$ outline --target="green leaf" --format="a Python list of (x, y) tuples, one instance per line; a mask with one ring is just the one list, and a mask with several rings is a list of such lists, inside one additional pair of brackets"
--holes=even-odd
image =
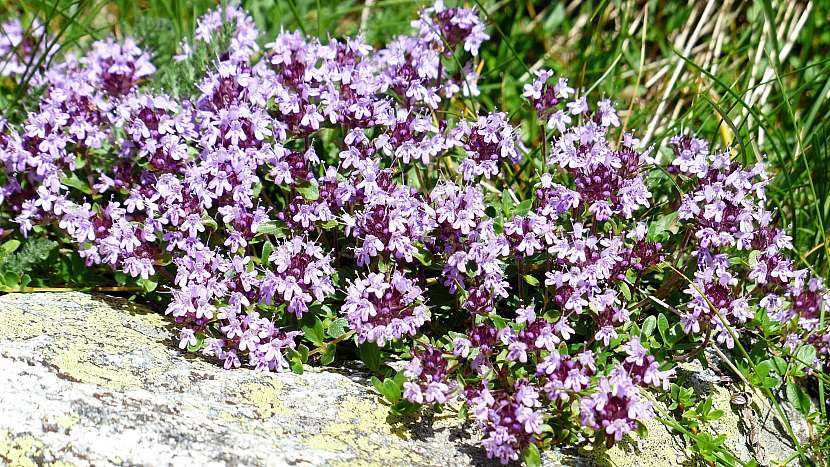
[(811, 402), (809, 397), (800, 385), (789, 381), (786, 386), (786, 390), (788, 401), (801, 413), (805, 415), (809, 415), (811, 408)]
[(758, 257), (760, 256), (762, 252), (758, 250), (753, 250), (749, 252), (748, 261), (748, 265), (750, 266), (754, 266), (756, 265), (758, 261)]
[(533, 201), (532, 199), (528, 199), (521, 202), (514, 211), (516, 215), (521, 216), (526, 216), (532, 207)]
[(647, 317), (643, 323), (642, 330), (642, 336), (651, 336), (655, 328), (657, 323), (657, 319), (653, 315)]
[(312, 318), (306, 318), (304, 321), (314, 320), (311, 323), (303, 325), (301, 328), (305, 337), (317, 346), (321, 346), (324, 342), (325, 338), (325, 332), (323, 324), (319, 318), (313, 315)]
[(304, 370), (303, 364), (301, 360), (300, 360), (296, 358), (290, 361), (290, 367), (293, 373), (298, 374), (303, 374)]
[(302, 344), (300, 344), (297, 348), (298, 351), (300, 356), (300, 359), (302, 363), (306, 363), (308, 361), (309, 349), (308, 347)]
[(345, 332), (346, 327), (348, 323), (344, 318), (337, 318), (331, 322), (326, 330), (327, 335), (332, 338), (337, 338), (343, 335)]
[(21, 243), (18, 239), (10, 239), (2, 244), (0, 247), (5, 253), (12, 253), (17, 250)]
[(493, 323), (497, 330), (501, 331), (500, 330), (507, 326), (507, 321), (503, 318), (498, 315), (494, 312), (491, 312), (488, 316)]
[(270, 220), (256, 226), (256, 236), (263, 235), (272, 235), (277, 238), (281, 238), (287, 236), (287, 227), (285, 223), (281, 221), (275, 220)]
[(391, 378), (386, 378), (383, 383), (383, 393), (386, 398), (393, 404), (394, 404), (401, 400), (402, 391), (400, 386)]
[(502, 209), (505, 216), (510, 217), (513, 211), (515, 205), (508, 191), (509, 190), (502, 190)]
[(383, 384), (381, 380), (375, 376), (372, 376), (371, 379), (372, 384), (379, 394), (383, 395)]
[(120, 286), (124, 286), (130, 278), (130, 276), (122, 271), (117, 271), (114, 273), (114, 277), (116, 281), (116, 283)]
[(667, 318), (664, 313), (659, 313), (657, 321), (657, 327), (660, 335), (664, 342), (668, 342), (668, 335), (669, 323)]
[(334, 362), (336, 354), (336, 345), (329, 344), (321, 355), (320, 359), (321, 365), (329, 365)]
[(16, 273), (12, 271), (7, 271), (3, 276), (4, 283), (7, 287), (18, 288), (19, 286), (19, 280), (20, 276)]
[(774, 368), (776, 364), (770, 359), (761, 362), (755, 366), (755, 373), (757, 377), (762, 378), (767, 377)]
[(261, 262), (263, 266), (268, 266), (270, 262), (270, 256), (274, 249), (274, 245), (270, 241), (266, 240), (262, 247)]
[(419, 248), (417, 252), (413, 255), (419, 262), (425, 266), (429, 267), (432, 263), (433, 257), (432, 253), (427, 250), (423, 248)]
[(626, 282), (620, 281), (618, 284), (620, 290), (624, 297), (626, 301), (631, 301), (632, 295), (632, 294), (628, 285)]
[(797, 350), (796, 355), (796, 363), (799, 367), (808, 366), (813, 364), (816, 357), (816, 350), (814, 346), (807, 344), (808, 345), (803, 345)]
[(380, 348), (375, 344), (370, 342), (366, 342), (358, 346), (357, 351), (359, 357), (368, 368), (374, 372), (378, 372), (380, 370), (381, 360), (381, 353)]
[(677, 210), (659, 217), (649, 225), (646, 239), (651, 242), (658, 241), (668, 235), (664, 234), (669, 231), (678, 214)]
[(195, 336), (198, 342), (194, 345), (187, 345), (187, 351), (191, 353), (197, 352), (203, 348), (205, 341), (205, 337), (203, 333), (196, 333)]
[(319, 197), (319, 191), (318, 187), (316, 183), (307, 183), (309, 184), (304, 184), (297, 187), (297, 191), (308, 201), (316, 201)]
[(318, 317), (311, 315), (305, 315), (312, 317), (308, 318), (304, 318), (303, 321), (307, 323), (302, 326), (303, 334), (305, 338), (309, 340), (317, 346), (321, 346), (326, 338), (326, 334), (323, 328), (323, 323)]
[(541, 457), (539, 449), (536, 445), (531, 443), (522, 451), (522, 457), (524, 464), (528, 467), (541, 467)]
[(528, 275), (524, 275), (524, 280), (530, 285), (534, 287), (538, 287), (540, 285), (540, 281), (535, 277), (533, 275), (527, 274)]
[(92, 195), (93, 191), (92, 190), (87, 182), (81, 180), (78, 175), (73, 172), (68, 176), (64, 175), (61, 180), (62, 184), (76, 189), (87, 195)]
[(138, 285), (142, 287), (146, 292), (153, 292), (157, 288), (158, 282), (152, 279), (138, 279), (137, 281)]
[(216, 230), (218, 230), (218, 223), (211, 217), (206, 213), (204, 213), (201, 219), (202, 224), (206, 227), (210, 228), (215, 231)]

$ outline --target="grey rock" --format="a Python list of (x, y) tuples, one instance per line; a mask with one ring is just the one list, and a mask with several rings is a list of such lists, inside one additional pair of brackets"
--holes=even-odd
[[(325, 369), (308, 367), (302, 375), (261, 373), (246, 369), (226, 371), (214, 362), (179, 351), (169, 318), (123, 300), (77, 293), (13, 294), (0, 297), (0, 465), (167, 465), (180, 466), (265, 465), (395, 465), (445, 466), (488, 464), (478, 444), (478, 435), (456, 416), (443, 414), (407, 423), (390, 419), (388, 408), (378, 400), (366, 376), (357, 369)], [(585, 448), (545, 454), (545, 465), (675, 465), (692, 462), (683, 440), (658, 422), (652, 422), (646, 439), (628, 441), (609, 450)], [(743, 458), (754, 456), (753, 447), (729, 403), (729, 391), (708, 378), (698, 379), (715, 398), (716, 407), (727, 412), (720, 424), (731, 448)], [(791, 452), (773, 422), (760, 416), (757, 421), (766, 456), (779, 460)]]

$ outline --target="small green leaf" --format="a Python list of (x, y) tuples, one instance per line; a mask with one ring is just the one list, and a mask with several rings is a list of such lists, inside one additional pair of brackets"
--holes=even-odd
[(85, 194), (90, 195), (94, 194), (88, 183), (80, 179), (73, 171), (70, 175), (62, 177), (61, 181), (63, 185), (74, 188), (80, 191)]
[(187, 345), (187, 351), (191, 353), (197, 352), (203, 348), (205, 341), (205, 337), (203, 333), (196, 333), (195, 336), (198, 342), (194, 345)]
[(270, 262), (270, 256), (274, 249), (274, 245), (270, 241), (266, 240), (262, 247), (261, 262), (263, 266), (268, 266)]
[(304, 184), (297, 187), (297, 191), (308, 201), (316, 201), (319, 197), (319, 191), (318, 187), (316, 183), (307, 183), (309, 184)]
[(814, 346), (807, 344), (808, 345), (803, 345), (797, 350), (796, 355), (797, 364), (800, 366), (810, 366), (813, 364), (816, 357), (816, 350)]
[(372, 384), (379, 394), (383, 395), (383, 384), (381, 380), (375, 376), (372, 376), (371, 379)]
[(618, 284), (620, 290), (624, 297), (626, 301), (631, 301), (632, 295), (632, 294), (628, 285), (626, 282), (620, 281)]
[(213, 230), (218, 230), (218, 223), (211, 217), (206, 213), (204, 213), (201, 219), (202, 224), (206, 227), (210, 228)]
[(493, 323), (497, 330), (501, 331), (500, 330), (507, 326), (507, 321), (503, 318), (498, 315), (494, 312), (491, 312), (488, 316)]
[(270, 220), (256, 226), (256, 230), (255, 232), (257, 236), (262, 235), (272, 235), (277, 238), (281, 238), (286, 236), (287, 232), (287, 227), (285, 223), (281, 221), (275, 220)]
[(129, 280), (130, 276), (122, 271), (116, 271), (114, 275), (116, 282), (119, 286), (124, 286), (127, 282)]
[(659, 313), (657, 321), (657, 327), (660, 335), (664, 342), (668, 342), (668, 337), (667, 339), (668, 333), (669, 325), (667, 317), (664, 313)]
[(419, 249), (413, 256), (422, 264), (427, 267), (431, 265), (433, 260), (433, 256), (431, 252), (423, 248), (419, 248)]
[(673, 212), (660, 216), (654, 221), (650, 223), (647, 234), (647, 240), (651, 242), (658, 241), (667, 235), (664, 233), (670, 230), (674, 221), (678, 215), (678, 211), (673, 211)]
[(502, 190), (502, 206), (503, 212), (507, 218), (512, 215), (513, 209), (515, 205), (508, 191), (509, 190)]
[(345, 333), (345, 330), (348, 323), (344, 318), (337, 318), (330, 323), (326, 331), (327, 335), (332, 338), (337, 338), (341, 336)]
[(12, 271), (7, 271), (3, 276), (4, 283), (7, 287), (18, 288), (19, 286), (19, 278), (20, 276), (16, 273)]
[(157, 288), (158, 282), (150, 278), (151, 279), (138, 279), (137, 281), (138, 285), (142, 287), (146, 292), (153, 292)]
[(365, 342), (357, 347), (359, 357), (370, 370), (377, 372), (380, 370), (381, 358), (381, 353), (380, 349), (376, 344), (369, 342)]
[(298, 351), (300, 356), (300, 360), (302, 363), (306, 363), (308, 361), (309, 349), (308, 347), (302, 344), (301, 344), (297, 347), (297, 351)]
[(526, 216), (532, 207), (533, 201), (532, 199), (528, 199), (523, 201), (519, 204), (515, 210), (515, 214), (519, 216)]
[(321, 355), (320, 359), (321, 365), (329, 365), (334, 362), (336, 354), (336, 346), (332, 344), (329, 344)]
[(394, 404), (400, 401), (402, 392), (400, 386), (398, 386), (394, 380), (389, 378), (386, 378), (383, 383), (383, 392), (384, 396), (388, 399), (390, 403)]
[(647, 317), (643, 323), (642, 332), (642, 336), (651, 336), (655, 328), (657, 323), (657, 319), (653, 315)]
[(528, 274), (524, 276), (525, 283), (526, 282), (533, 287), (537, 287), (540, 285), (540, 281), (535, 277), (532, 275)]
[(17, 250), (21, 243), (18, 239), (10, 239), (2, 244), (0, 247), (5, 253), (12, 253)]
[(786, 391), (788, 400), (801, 414), (808, 415), (811, 409), (810, 398), (800, 385), (789, 381), (786, 386)]
[(317, 346), (321, 346), (325, 339), (325, 333), (323, 325), (320, 319), (315, 316), (313, 316), (304, 320), (305, 321), (313, 320), (312, 322), (301, 327), (305, 337)]
[(303, 364), (301, 360), (297, 358), (291, 359), (290, 366), (290, 367), (293, 373), (298, 374), (303, 374), (304, 369)]
[(528, 467), (541, 467), (541, 457), (539, 449), (536, 445), (531, 443), (524, 449), (522, 453), (522, 457), (524, 464)]
[(755, 366), (755, 372), (757, 377), (762, 378), (768, 376), (770, 372), (774, 369), (775, 363), (770, 359), (761, 362)]

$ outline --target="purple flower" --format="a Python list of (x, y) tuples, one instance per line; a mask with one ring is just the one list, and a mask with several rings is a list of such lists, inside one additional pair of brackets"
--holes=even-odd
[(428, 319), (428, 311), (422, 295), (422, 289), (412, 280), (406, 277), (399, 271), (394, 271), (389, 279), (379, 273), (371, 273), (364, 279), (357, 279), (348, 286), (346, 298), (341, 311), (346, 317), (350, 325), (357, 333), (359, 342), (370, 341), (382, 346), (388, 341), (396, 341), (407, 335), (414, 336), (418, 330)]

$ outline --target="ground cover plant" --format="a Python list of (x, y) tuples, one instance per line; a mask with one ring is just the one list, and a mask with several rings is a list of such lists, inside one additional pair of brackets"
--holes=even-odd
[[(288, 2), (299, 28), (265, 33), (256, 11), (225, 3), (193, 18), (192, 36), (181, 26), (175, 47), (142, 39), (141, 33), (76, 42), (97, 26), (62, 8), (58, 31), (35, 16), (4, 22), (0, 51), (5, 86), (0, 158), (3, 163), (0, 254), (6, 291), (74, 287), (135, 294), (177, 320), (180, 349), (205, 354), (230, 369), (246, 366), (265, 371), (302, 371), (305, 363), (329, 365), (343, 359), (362, 359), (391, 411), (403, 419), (427, 411), (452, 411), (477, 423), (488, 458), (537, 464), (544, 448), (616, 443), (642, 429), (643, 422), (656, 417), (687, 437), (695, 455), (710, 463), (744, 464), (706, 424), (720, 417), (710, 404), (677, 384), (676, 364), (717, 352), (745, 385), (763, 395), (794, 440), (797, 454), (781, 462), (823, 463), (829, 437), (824, 396), (830, 339), (823, 315), (829, 295), (821, 278), (821, 246), (804, 252), (790, 223), (813, 205), (788, 205), (770, 194), (776, 183), (763, 155), (743, 140), (762, 138), (722, 116), (717, 122), (689, 120), (670, 137), (656, 138), (657, 126), (634, 129), (622, 97), (594, 92), (595, 84), (540, 66), (526, 67), (507, 94), (515, 99), (493, 99), (488, 43), (524, 64), (500, 24), (483, 5), (425, 4), (394, 32), (368, 40), (369, 34), (325, 34), (319, 9), (315, 37), (295, 4)], [(817, 434), (805, 444), (796, 438), (779, 401), (787, 400), (811, 420)], [(725, 146), (710, 138), (712, 126), (727, 137)], [(800, 237), (824, 241), (823, 227)], [(799, 128), (795, 143), (803, 147), (807, 136)]]

